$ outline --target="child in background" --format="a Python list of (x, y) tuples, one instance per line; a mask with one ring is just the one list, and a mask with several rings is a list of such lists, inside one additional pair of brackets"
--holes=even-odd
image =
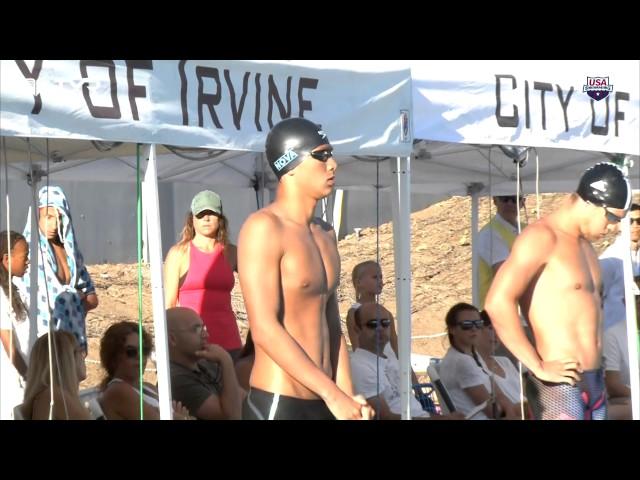
[[(353, 352), (358, 348), (358, 334), (356, 331), (354, 313), (362, 304), (369, 303), (376, 303), (377, 296), (381, 294), (384, 283), (381, 267), (376, 261), (370, 260), (357, 264), (352, 271), (352, 281), (356, 295), (356, 301), (347, 312), (346, 321), (348, 337)], [(398, 340), (394, 316), (390, 315), (391, 323), (389, 329), (390, 339), (388, 343), (380, 346), (383, 354), (389, 348), (393, 351), (396, 357), (399, 357), (398, 350)], [(419, 384), (416, 374), (411, 370), (413, 384)]]
[(27, 371), (29, 324), (27, 308), (11, 278), (25, 275), (29, 261), (29, 247), (24, 237), (20, 233), (3, 231), (0, 235), (0, 333), (1, 350), (0, 355), (0, 419), (13, 419), (13, 408), (22, 402), (24, 392), (22, 379), (26, 378)]

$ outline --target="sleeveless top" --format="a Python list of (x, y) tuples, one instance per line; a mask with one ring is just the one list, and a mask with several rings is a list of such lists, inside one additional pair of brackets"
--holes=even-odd
[[(156, 392), (152, 389), (146, 385), (143, 385), (143, 401), (150, 406), (157, 408), (159, 408), (159, 401)], [(111, 385), (113, 383), (120, 383), (118, 382), (127, 383), (121, 379), (116, 377), (111, 380), (107, 385)], [(136, 393), (140, 394), (139, 389), (130, 385), (129, 385)]]
[(220, 345), (227, 350), (232, 350), (242, 348), (242, 343), (234, 312), (231, 306), (231, 292), (235, 283), (232, 267), (224, 255), (224, 248), (218, 242), (211, 253), (201, 251), (191, 241), (189, 269), (183, 284), (179, 289), (178, 300), (180, 306), (191, 308), (200, 315), (209, 333), (208, 342)]

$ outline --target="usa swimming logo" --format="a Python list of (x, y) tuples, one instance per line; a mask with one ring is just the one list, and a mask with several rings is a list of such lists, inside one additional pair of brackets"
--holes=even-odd
[(607, 98), (609, 94), (613, 91), (613, 87), (610, 83), (609, 77), (587, 77), (587, 84), (583, 86), (583, 92), (585, 92), (593, 99), (597, 101)]
[(274, 165), (277, 170), (280, 171), (284, 168), (290, 163), (298, 157), (298, 154), (291, 149), (288, 149), (285, 153), (276, 160), (275, 159)]

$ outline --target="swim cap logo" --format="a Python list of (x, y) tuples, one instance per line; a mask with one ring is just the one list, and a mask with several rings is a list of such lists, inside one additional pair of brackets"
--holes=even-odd
[(327, 138), (327, 137), (326, 133), (322, 130), (318, 130), (317, 132), (323, 139)]
[(278, 172), (280, 171), (297, 158), (298, 154), (289, 148), (282, 156), (275, 160), (274, 165)]
[(607, 188), (607, 184), (603, 180), (599, 180), (599, 181), (591, 183), (590, 186), (595, 189), (601, 192), (606, 192)]
[(609, 93), (613, 91), (613, 85), (610, 84), (609, 77), (587, 77), (587, 84), (583, 86), (583, 92), (585, 92), (593, 99), (597, 101), (604, 99), (608, 97)]

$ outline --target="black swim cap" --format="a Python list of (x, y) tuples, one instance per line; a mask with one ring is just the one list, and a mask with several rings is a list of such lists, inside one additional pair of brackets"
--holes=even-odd
[(288, 118), (275, 125), (269, 133), (266, 140), (266, 154), (268, 162), (278, 179), (298, 165), (308, 153), (318, 146), (330, 143), (327, 136), (318, 125), (304, 118)]
[(605, 162), (601, 162), (587, 169), (581, 178), (577, 189), (577, 193), (582, 199), (595, 205), (627, 210), (630, 206), (631, 202), (631, 187), (622, 170), (616, 164)]

